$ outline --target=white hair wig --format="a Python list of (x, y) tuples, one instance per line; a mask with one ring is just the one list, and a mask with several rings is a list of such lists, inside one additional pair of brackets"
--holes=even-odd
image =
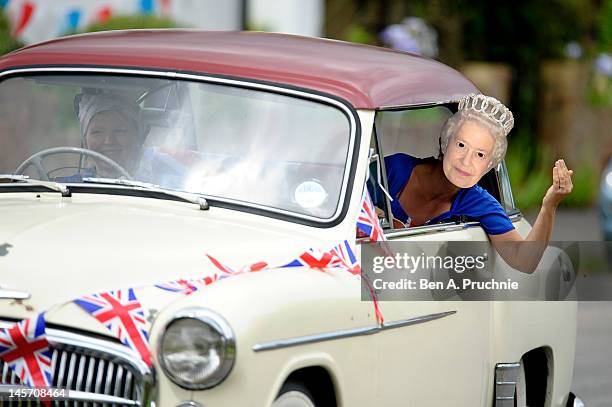
[(498, 100), (492, 97), (479, 94), (470, 94), (460, 99), (458, 111), (447, 119), (442, 128), (440, 139), (440, 147), (441, 157), (445, 154), (451, 137), (455, 135), (464, 123), (468, 121), (473, 121), (480, 125), (490, 133), (494, 139), (494, 146), (489, 167), (492, 168), (498, 165), (504, 158), (507, 148), (507, 136), (514, 124), (514, 120), (512, 112)]

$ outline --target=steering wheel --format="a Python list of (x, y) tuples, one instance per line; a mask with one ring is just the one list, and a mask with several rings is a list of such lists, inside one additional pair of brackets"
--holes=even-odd
[(34, 166), (36, 169), (40, 178), (45, 181), (51, 181), (49, 174), (51, 173), (46, 170), (42, 162), (43, 159), (48, 156), (68, 153), (88, 156), (103, 162), (111, 167), (126, 178), (131, 180), (132, 178), (128, 172), (120, 165), (110, 158), (95, 151), (83, 148), (65, 146), (67, 147), (58, 147), (46, 149), (38, 152), (32, 155), (22, 162), (15, 171), (16, 176), (17, 175), (23, 174), (24, 170), (30, 166)]

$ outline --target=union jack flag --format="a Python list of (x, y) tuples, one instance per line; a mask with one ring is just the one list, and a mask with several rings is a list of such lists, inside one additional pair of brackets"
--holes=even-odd
[(233, 269), (221, 263), (217, 259), (210, 255), (206, 254), (208, 258), (215, 267), (223, 273), (219, 278), (220, 279), (227, 277), (231, 275), (249, 272), (254, 272), (263, 270), (269, 266), (266, 262), (257, 262), (237, 269)]
[(300, 267), (304, 266), (321, 269), (326, 268), (340, 268), (345, 269), (354, 274), (359, 275), (361, 270), (360, 266), (354, 251), (350, 243), (346, 239), (343, 242), (333, 247), (328, 251), (324, 251), (312, 248), (303, 253), (295, 259), (280, 267)]
[(368, 237), (370, 241), (385, 241), (386, 239), (380, 226), (379, 221), (367, 189), (365, 189), (359, 215), (357, 222), (357, 230), (363, 232)]
[(155, 283), (155, 287), (169, 291), (177, 293), (181, 293), (187, 295), (199, 290), (207, 285), (211, 284), (218, 279), (218, 275), (215, 274), (212, 276), (196, 279), (182, 279), (156, 284)]
[(145, 363), (150, 366), (152, 362), (148, 339), (147, 327), (143, 308), (136, 297), (132, 288), (124, 290), (109, 291), (104, 293), (87, 295), (73, 301), (94, 317), (100, 322), (115, 336), (120, 339), (123, 344), (138, 352)]
[(332, 250), (328, 251), (324, 251), (314, 248), (310, 248), (295, 259), (288, 263), (279, 267), (303, 267), (303, 266), (320, 269), (328, 268), (341, 267), (343, 266), (343, 260)]
[(48, 342), (45, 335), (45, 323), (44, 314), (41, 313), (35, 318), (23, 320), (15, 324), (11, 328), (0, 329), (0, 357), (16, 374), (19, 378), (22, 384), (32, 387), (49, 387), (52, 383), (52, 363), (51, 354)]
[(360, 275), (361, 271), (360, 265), (358, 261), (354, 251), (351, 245), (348, 240), (344, 240), (343, 242), (333, 247), (331, 251), (334, 255), (341, 259), (345, 266), (348, 271), (355, 275)]

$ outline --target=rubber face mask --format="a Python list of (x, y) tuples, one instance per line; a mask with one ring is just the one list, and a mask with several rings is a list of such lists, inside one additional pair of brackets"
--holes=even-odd
[(456, 186), (462, 188), (469, 188), (475, 185), (490, 168), (491, 159), (494, 146), (494, 139), (488, 130), (479, 124), (472, 121), (466, 121), (451, 138), (443, 158), (443, 170), (448, 180)]

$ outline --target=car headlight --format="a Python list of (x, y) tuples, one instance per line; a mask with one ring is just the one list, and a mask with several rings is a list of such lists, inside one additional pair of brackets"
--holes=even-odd
[(232, 369), (235, 358), (235, 339), (230, 326), (221, 316), (209, 310), (201, 308), (191, 308), (180, 312), (168, 323), (160, 340), (159, 355), (162, 369), (173, 382), (186, 389), (199, 390), (210, 388), (224, 380)]

